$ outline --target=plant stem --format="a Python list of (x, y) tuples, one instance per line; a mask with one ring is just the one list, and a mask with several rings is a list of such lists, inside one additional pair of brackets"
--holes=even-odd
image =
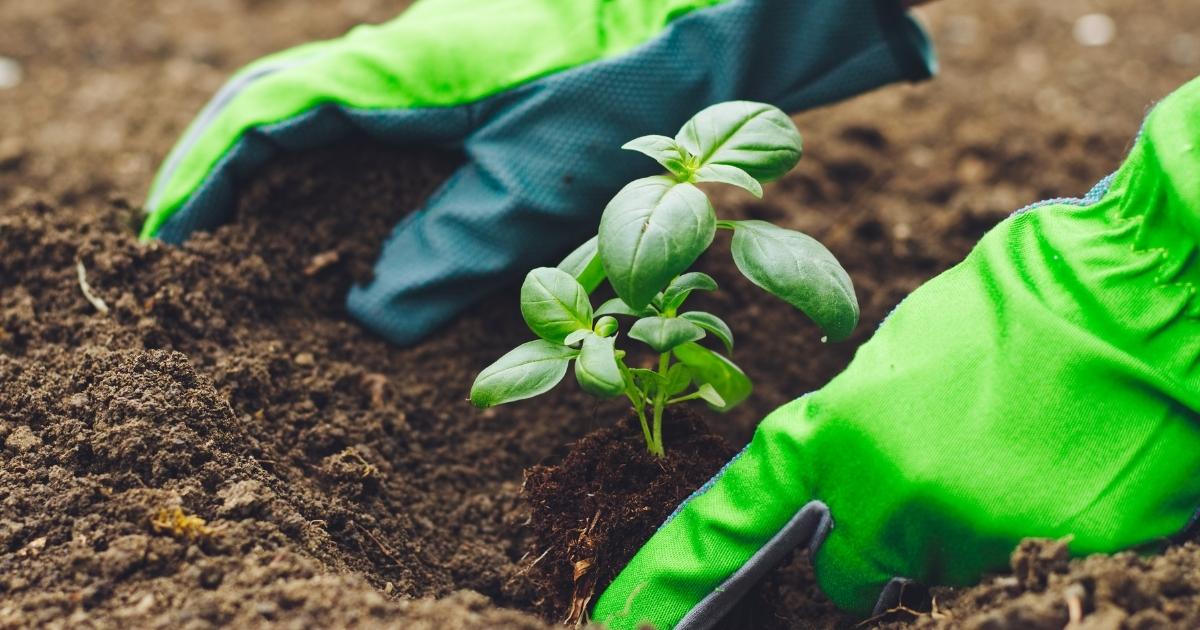
[(636, 403), (635, 401), (634, 408), (638, 416), (645, 441), (650, 452), (654, 454), (654, 442), (645, 412), (644, 405)]
[(625, 381), (625, 393), (638, 417), (644, 439), (650, 452), (654, 454), (654, 442), (645, 411), (645, 407), (648, 401), (645, 392), (639, 389), (628, 368), (623, 361), (624, 353), (617, 355), (618, 366)]
[(640, 424), (645, 441), (649, 450), (653, 453), (653, 440), (645, 411), (646, 398), (644, 394), (630, 385), (626, 390), (625, 393), (639, 419)]
[(702, 397), (699, 392), (693, 392), (693, 393), (682, 396), (668, 400), (666, 403), (667, 406), (680, 403), (698, 399)]
[(665, 457), (662, 430), (662, 419), (667, 400), (667, 394), (665, 386), (669, 365), (670, 357), (669, 353), (660, 354), (658, 371), (661, 385), (657, 388), (653, 402), (653, 424), (652, 435), (654, 440), (651, 449), (651, 453), (659, 457)]

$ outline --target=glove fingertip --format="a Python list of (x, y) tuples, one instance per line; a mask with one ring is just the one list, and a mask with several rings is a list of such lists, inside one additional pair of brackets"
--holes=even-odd
[[(245, 136), (224, 156), (216, 164), (200, 182), (199, 186), (176, 202), (166, 202), (164, 194), (164, 204), (151, 209), (141, 233), (142, 239), (155, 238), (173, 244), (181, 243), (197, 230), (211, 230), (226, 222), (232, 216), (235, 197), (235, 175), (251, 172), (271, 159), (277, 152), (276, 146), (265, 137), (253, 134)], [(173, 183), (169, 180), (166, 184), (168, 192)]]

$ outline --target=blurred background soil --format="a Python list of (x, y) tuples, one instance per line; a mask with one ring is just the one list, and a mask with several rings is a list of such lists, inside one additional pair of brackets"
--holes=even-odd
[[(342, 318), (339, 293), (370, 268), (370, 249), (405, 205), (418, 203), (455, 158), (352, 146), (277, 163), (242, 196), (240, 222), (178, 249), (134, 242), (137, 210), (157, 165), (194, 114), (232, 71), (262, 54), (393, 16), (408, 3), (395, 1), (173, 0), (0, 0), (0, 627), (277, 625), (445, 627), (537, 627), (521, 577), (526, 511), (518, 499), (522, 471), (615, 415), (568, 387), (539, 404), (477, 413), (463, 400), (474, 372), (525, 336), (509, 290), (414, 349), (394, 350)], [(989, 227), (1031, 201), (1080, 195), (1117, 166), (1150, 104), (1200, 72), (1200, 4), (1190, 0), (940, 1), (921, 11), (941, 51), (942, 75), (927, 84), (895, 87), (798, 117), (807, 157), (760, 202), (729, 194), (725, 213), (780, 222), (818, 237), (847, 264), (863, 304), (864, 323), (850, 343), (824, 346), (816, 329), (735, 277), (720, 246), (703, 264), (728, 289), (706, 306), (731, 321), (739, 338), (738, 357), (758, 385), (752, 401), (714, 424), (738, 445), (766, 412), (832, 378), (885, 315), (918, 284), (958, 261)], [(1050, 544), (1019, 550), (1012, 575), (997, 576), (976, 589), (939, 591), (932, 612), (891, 614), (882, 624), (978, 628), (1143, 628), (1200, 626), (1200, 551), (1191, 543), (1149, 560), (1131, 555), (1068, 561)], [(853, 626), (815, 592), (801, 558), (778, 575), (786, 626)], [(111, 311), (99, 314), (78, 290), (78, 264)], [(366, 223), (374, 240), (352, 241)]]

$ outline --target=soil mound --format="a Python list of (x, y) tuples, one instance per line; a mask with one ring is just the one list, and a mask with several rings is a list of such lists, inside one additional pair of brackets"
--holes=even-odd
[(612, 427), (589, 434), (573, 445), (560, 464), (534, 466), (526, 472), (524, 495), (532, 507), (531, 529), (533, 533), (531, 576), (541, 596), (534, 604), (547, 620), (580, 620), (591, 604), (681, 501), (712, 477), (736, 451), (723, 439), (711, 433), (698, 418), (681, 411), (664, 417), (664, 434), (672, 437), (667, 457), (660, 459), (648, 453), (635, 419), (628, 418)]
[[(494, 609), (480, 593), (500, 598), (502, 582), (515, 571), (520, 507), (515, 490), (528, 453), (496, 450), (476, 413), (461, 420), (446, 409), (464, 395), (471, 362), (445, 344), (412, 353), (398, 352), (345, 319), (340, 299), (351, 282), (367, 278), (386, 226), (420, 203), (454, 165), (453, 157), (388, 153), (362, 149), (280, 164), (247, 193), (240, 207), (255, 217), (195, 238), (182, 248), (136, 242), (129, 227), (130, 209), (119, 204), (91, 215), (35, 202), (0, 216), (0, 595), (0, 627), (92, 624), (141, 626), (288, 623), (333, 627), (422, 619), (538, 628), (536, 619)], [(465, 593), (428, 606), (399, 598), (450, 596)]]
[[(572, 623), (584, 617), (590, 606), (680, 503), (711, 478), (737, 453), (728, 441), (712, 432), (705, 421), (687, 409), (671, 408), (664, 418), (664, 434), (670, 437), (665, 459), (649, 455), (635, 417), (630, 415), (614, 426), (596, 431), (573, 444), (559, 463), (536, 465), (527, 471), (523, 496), (531, 506), (528, 578), (535, 594), (534, 609), (547, 621)], [(787, 627), (785, 613), (778, 609), (781, 581), (777, 575), (758, 586), (718, 624), (720, 628), (770, 629)]]

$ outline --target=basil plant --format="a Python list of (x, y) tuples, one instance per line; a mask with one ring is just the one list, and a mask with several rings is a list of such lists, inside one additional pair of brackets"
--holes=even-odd
[[(633, 140), (622, 148), (643, 153), (659, 162), (668, 173), (631, 182), (616, 195), (603, 211), (598, 233), (555, 268), (541, 267), (528, 273), (521, 289), (521, 312), (537, 339), (513, 349), (479, 374), (469, 395), (476, 406), (489, 407), (544, 394), (564, 378), (573, 360), (576, 380), (586, 392), (605, 398), (625, 395), (637, 415), (649, 452), (663, 457), (662, 415), (667, 406), (700, 399), (719, 411), (728, 410), (745, 399), (751, 391), (750, 379), (730, 360), (735, 342), (729, 326), (713, 313), (683, 310), (692, 292), (717, 290), (717, 283), (707, 274), (688, 270), (722, 229), (732, 231), (732, 253), (736, 266), (750, 281), (811, 317), (833, 341), (847, 337), (858, 323), (859, 309), (850, 278), (832, 254), (812, 237), (761, 221), (719, 220), (707, 195), (695, 184), (711, 181), (740, 187), (761, 199), (764, 184), (790, 171), (801, 158), (801, 136), (789, 117), (777, 108), (761, 103), (738, 101), (710, 106), (691, 119), (674, 138), (654, 135)], [(646, 367), (627, 364), (627, 353), (616, 345), (623, 327), (627, 338), (649, 347), (658, 358)], [(595, 307), (589, 296), (606, 278), (617, 296)], [(716, 350), (698, 343), (708, 337), (720, 342)]]

